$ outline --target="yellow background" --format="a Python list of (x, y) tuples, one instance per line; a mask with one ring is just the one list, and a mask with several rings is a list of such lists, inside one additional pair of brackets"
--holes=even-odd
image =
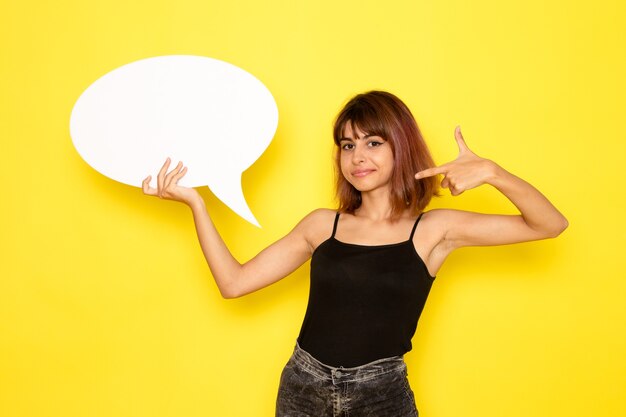
[[(290, 354), (305, 311), (308, 292), (308, 264), (276, 285), (235, 301), (221, 299), (197, 243), (189, 209), (182, 205), (144, 196), (140, 191), (100, 175), (80, 159), (69, 138), (69, 113), (80, 94), (96, 79), (119, 66), (147, 57), (172, 54), (204, 55), (232, 63), (256, 75), (274, 94), (280, 113), (279, 127), (270, 148), (243, 176), (244, 193), (262, 228), (247, 224), (202, 188), (210, 212), (234, 255), (243, 262), (290, 230), (301, 217), (318, 206), (332, 207), (331, 121), (342, 104), (355, 93), (381, 88), (397, 94), (411, 107), (439, 164), (456, 157), (453, 127), (460, 123), (470, 148), (537, 186), (568, 217), (571, 226), (557, 239), (503, 247), (463, 249), (452, 255), (438, 275), (406, 361), (421, 417), (626, 416), (626, 239), (624, 194), (626, 65), (626, 8), (620, 0), (586, 2), (554, 1), (311, 1), (35, 1), (0, 0), (0, 115), (2, 203), (0, 207), (0, 416), (272, 416), (279, 375)], [(447, 191), (430, 206), (514, 214), (515, 208), (491, 187), (485, 186), (452, 198)]]

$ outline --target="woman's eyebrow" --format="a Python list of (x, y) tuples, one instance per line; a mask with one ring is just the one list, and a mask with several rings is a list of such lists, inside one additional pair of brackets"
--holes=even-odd
[[(360, 138), (355, 139), (357, 140), (360, 140), (367, 139), (371, 137), (375, 137), (379, 135), (369, 134), (367, 135), (365, 135)], [(340, 142), (346, 140), (353, 141), (354, 139), (349, 137), (343, 137), (339, 139)]]

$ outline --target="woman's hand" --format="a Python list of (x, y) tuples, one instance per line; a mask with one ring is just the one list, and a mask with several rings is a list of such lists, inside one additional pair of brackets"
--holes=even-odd
[(144, 194), (149, 195), (156, 196), (163, 199), (167, 199), (182, 202), (189, 205), (200, 196), (195, 189), (181, 186), (176, 183), (184, 176), (187, 171), (187, 167), (183, 167), (182, 162), (179, 162), (175, 168), (168, 173), (167, 170), (171, 162), (169, 156), (157, 176), (157, 188), (150, 187), (151, 175), (144, 179), (142, 186)]
[(450, 189), (452, 195), (456, 196), (467, 190), (477, 187), (485, 183), (495, 175), (498, 167), (494, 162), (480, 157), (473, 153), (466, 144), (461, 133), (459, 125), (455, 130), (455, 136), (459, 149), (459, 155), (455, 160), (436, 167), (427, 169), (419, 172), (415, 175), (416, 180), (440, 174), (444, 174), (444, 178), (441, 183), (441, 187)]

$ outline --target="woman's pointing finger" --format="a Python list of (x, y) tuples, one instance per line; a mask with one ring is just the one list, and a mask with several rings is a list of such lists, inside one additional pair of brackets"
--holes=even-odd
[(431, 168), (424, 170), (423, 170), (415, 174), (415, 179), (420, 179), (434, 176), (440, 174), (446, 173), (446, 169), (443, 165), (438, 167)]

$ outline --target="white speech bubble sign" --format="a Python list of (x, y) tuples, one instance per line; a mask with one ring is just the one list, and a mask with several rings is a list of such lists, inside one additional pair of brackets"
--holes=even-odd
[(150, 174), (156, 179), (155, 171), (161, 168), (167, 156), (172, 158), (172, 166), (182, 160), (188, 171), (178, 184), (193, 187), (207, 185), (218, 198), (240, 216), (255, 225), (259, 224), (246, 203), (241, 186), (241, 174), (256, 161), (269, 145), (275, 133), (278, 122), (278, 110), (271, 92), (253, 75), (229, 63), (208, 57), (181, 55), (172, 55), (149, 58), (129, 63), (110, 72), (98, 79), (83, 92), (74, 105), (70, 119), (70, 133), (74, 146), (82, 158), (94, 169), (113, 180), (140, 188), (142, 180)]

